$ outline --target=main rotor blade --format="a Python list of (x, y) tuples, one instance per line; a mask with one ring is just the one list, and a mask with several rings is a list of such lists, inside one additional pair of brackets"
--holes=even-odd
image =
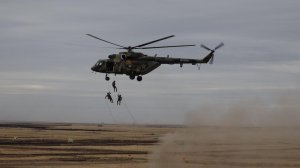
[(164, 46), (150, 47), (142, 47), (141, 48), (139, 47), (135, 49), (149, 49), (162, 48), (167, 48), (180, 47), (185, 47), (196, 46), (194, 45), (176, 45), (174, 46)]
[(201, 47), (210, 51), (213, 51), (211, 49), (206, 46), (202, 44), (201, 43)]
[(94, 38), (102, 41), (107, 43), (112, 44), (119, 47), (126, 48), (126, 47), (113, 43), (99, 38), (90, 34), (85, 34), (87, 35)]
[(214, 50), (216, 50), (222, 47), (223, 45), (224, 47), (224, 43), (222, 42), (217, 46), (216, 46)]
[(175, 36), (176, 35), (172, 35), (159, 39), (145, 43), (137, 46), (132, 47), (132, 48), (136, 48), (148, 45), (156, 42), (170, 38)]

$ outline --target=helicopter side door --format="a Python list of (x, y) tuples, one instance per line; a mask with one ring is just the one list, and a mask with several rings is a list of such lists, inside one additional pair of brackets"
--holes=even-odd
[(114, 62), (112, 62), (108, 61), (107, 63), (106, 61), (106, 71), (111, 72), (113, 72), (114, 68)]

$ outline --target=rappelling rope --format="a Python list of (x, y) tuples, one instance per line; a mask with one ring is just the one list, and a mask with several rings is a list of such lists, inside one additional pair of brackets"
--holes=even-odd
[[(124, 105), (127, 112), (131, 118), (133, 122), (132, 124), (135, 125), (137, 124), (136, 120), (133, 114), (127, 105), (127, 103), (126, 99), (123, 98), (122, 101), (123, 101), (123, 105)], [(122, 95), (120, 91), (121, 90), (119, 86), (120, 86), (119, 81), (117, 81), (117, 76), (116, 79), (115, 79), (118, 85), (117, 94), (118, 94)], [(136, 139), (138, 136), (138, 132), (133, 130), (133, 135)], [(136, 146), (136, 150), (135, 148), (136, 151), (140, 151), (140, 149), (139, 144), (134, 145)], [(129, 156), (129, 159), (133, 159), (134, 157)]]
[[(137, 121), (134, 116), (132, 112), (127, 105), (127, 103), (126, 99), (123, 98), (122, 100), (124, 105), (127, 112), (131, 118), (133, 122), (133, 125), (137, 124)], [(119, 88), (118, 86), (117, 93), (118, 94), (122, 95)], [(119, 87), (119, 82), (117, 82), (117, 76), (116, 79), (115, 79)]]
[(106, 101), (108, 100), (105, 100), (105, 103), (107, 107), (113, 122), (114, 125), (116, 122), (116, 120), (114, 116), (108, 103), (109, 103), (111, 102), (107, 102), (110, 100)]
[(131, 117), (133, 121), (133, 123), (134, 125), (138, 123), (137, 122), (133, 114), (130, 109), (129, 109), (127, 105), (126, 100), (124, 100), (124, 104), (126, 109), (127, 109), (127, 111)]
[[(110, 102), (110, 100), (106, 100), (105, 98), (105, 103), (111, 117), (114, 125), (116, 122), (115, 116), (114, 116), (109, 104)], [(108, 92), (110, 92), (110, 84), (111, 83), (107, 82), (108, 86)]]

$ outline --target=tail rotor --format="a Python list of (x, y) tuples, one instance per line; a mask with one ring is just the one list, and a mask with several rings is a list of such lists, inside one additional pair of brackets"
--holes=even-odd
[(220, 44), (216, 46), (213, 50), (202, 44), (201, 43), (201, 47), (211, 52), (210, 55), (211, 53), (211, 59), (209, 61), (210, 64), (213, 64), (214, 60), (214, 52), (218, 49), (224, 46), (224, 44), (222, 41)]

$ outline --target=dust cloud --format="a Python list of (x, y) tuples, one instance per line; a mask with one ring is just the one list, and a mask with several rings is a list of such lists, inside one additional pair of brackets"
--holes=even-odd
[(300, 94), (294, 92), (292, 93), (284, 94), (272, 102), (266, 102), (256, 99), (228, 104), (227, 106), (205, 106), (196, 111), (188, 113), (186, 117), (186, 127), (183, 128), (162, 138), (160, 143), (149, 158), (149, 168), (155, 168), (170, 167), (175, 168), (189, 167), (187, 168), (202, 167), (216, 168), (237, 167), (300, 167)]
[(216, 102), (216, 104), (206, 105), (200, 108), (196, 111), (191, 112), (187, 113), (186, 120), (185, 124), (189, 126), (240, 126), (255, 127), (276, 126), (280, 127), (285, 126), (300, 126), (300, 91), (294, 91), (292, 92), (286, 92), (275, 98), (270, 102), (257, 98), (249, 100), (242, 100), (237, 102), (229, 103), (226, 105), (218, 106)]

